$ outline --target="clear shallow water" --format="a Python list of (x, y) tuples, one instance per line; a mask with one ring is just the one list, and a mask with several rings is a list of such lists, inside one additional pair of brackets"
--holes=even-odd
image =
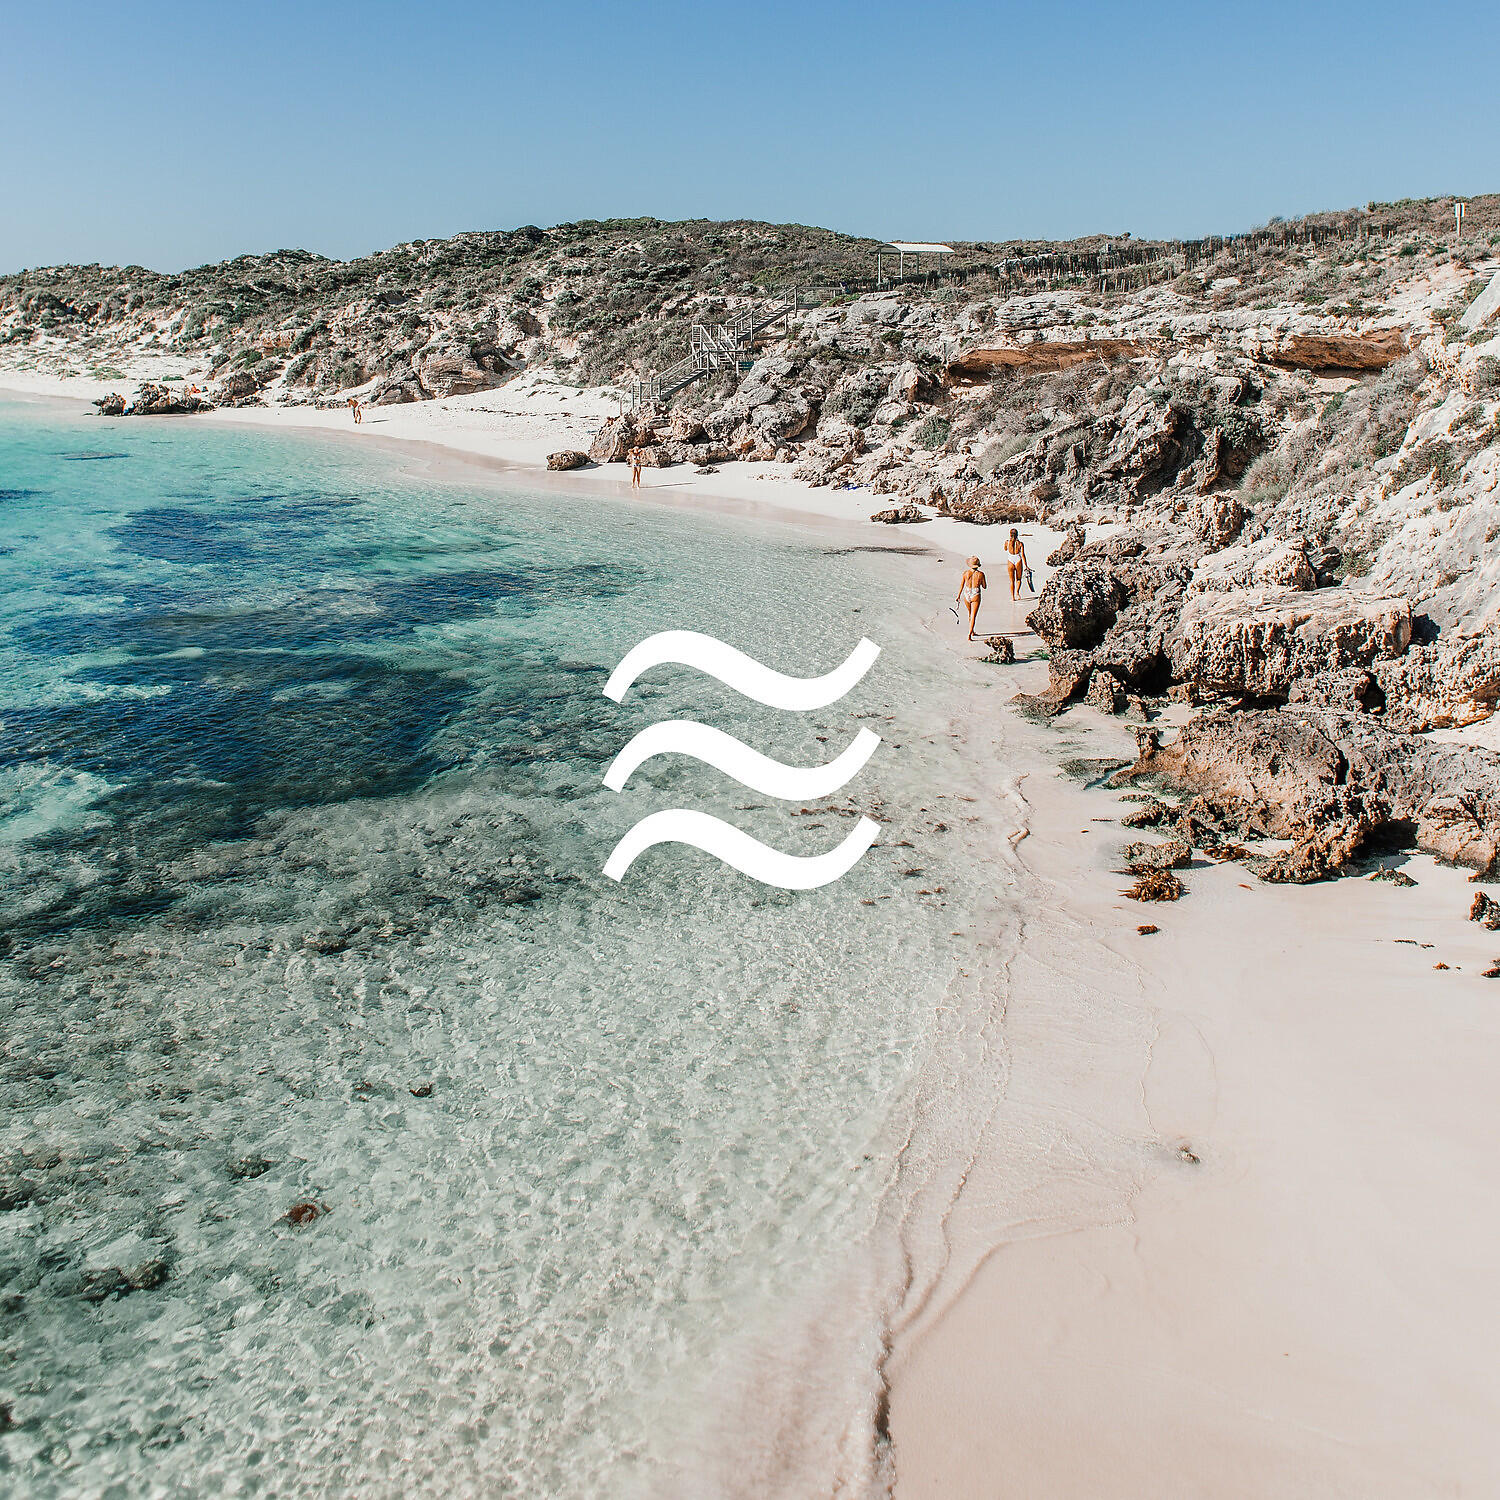
[[(735, 1486), (726, 1403), (747, 1350), (760, 1360), (873, 1225), (943, 998), (986, 899), (966, 872), (963, 798), (971, 788), (891, 560), (839, 548), (827, 535), (600, 501), (426, 481), (401, 460), (266, 434), (73, 417), (46, 407), (0, 406), (0, 1147), (6, 1479), (32, 1492), (626, 1495)], [(887, 739), (859, 780), (813, 811), (767, 803), (698, 766), (652, 761), (619, 797), (599, 786), (606, 763), (634, 730), (663, 717), (702, 718), (789, 762), (830, 760), (867, 723)], [(773, 893), (681, 846), (647, 853), (618, 887), (599, 873), (614, 840), (648, 810), (700, 806), (791, 852), (822, 853), (864, 812), (887, 821), (886, 837), (843, 881), (815, 893)], [(885, 653), (855, 694), (817, 715), (765, 711), (684, 669), (659, 668), (617, 708), (600, 694), (610, 666), (646, 633), (701, 628), (797, 675), (828, 670), (866, 633)], [(805, 1394), (832, 1407), (816, 1431), (861, 1422), (869, 1369)], [(869, 1346), (868, 1306), (851, 1297), (830, 1345)], [(301, 1201), (327, 1210), (298, 1228), (283, 1216)]]

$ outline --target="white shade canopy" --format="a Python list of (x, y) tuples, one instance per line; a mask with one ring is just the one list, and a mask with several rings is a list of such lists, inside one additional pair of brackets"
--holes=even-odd
[(906, 253), (950, 254), (955, 253), (952, 247), (944, 244), (936, 243), (888, 242), (887, 247), (896, 251)]

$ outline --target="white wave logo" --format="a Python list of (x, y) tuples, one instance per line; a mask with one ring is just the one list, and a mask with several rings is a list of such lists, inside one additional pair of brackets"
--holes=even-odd
[[(659, 843), (674, 842), (695, 846), (762, 883), (785, 889), (813, 889), (841, 878), (877, 839), (879, 826), (865, 816), (836, 848), (818, 856), (795, 856), (778, 851), (713, 815), (687, 809), (666, 809), (643, 818), (619, 840), (603, 869), (608, 878), (619, 881), (639, 854)], [(693, 756), (755, 791), (783, 800), (817, 799), (835, 793), (863, 768), (881, 740), (865, 728), (833, 762), (813, 767), (789, 766), (764, 755), (722, 731), (691, 721), (672, 720), (643, 729), (621, 750), (605, 773), (604, 785), (619, 792), (639, 765), (656, 756), (671, 753)], [(629, 651), (609, 677), (604, 693), (618, 704), (641, 673), (667, 662), (695, 667), (763, 705), (801, 712), (825, 707), (846, 695), (865, 675), (881, 648), (863, 638), (840, 667), (818, 678), (799, 678), (781, 674), (711, 636), (689, 631), (666, 631), (650, 636)]]

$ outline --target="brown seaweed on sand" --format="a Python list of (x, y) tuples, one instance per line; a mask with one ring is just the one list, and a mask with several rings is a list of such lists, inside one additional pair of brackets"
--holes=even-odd
[(1180, 880), (1168, 870), (1160, 869), (1143, 872), (1132, 886), (1121, 893), (1129, 898), (1140, 901), (1177, 901), (1184, 893), (1184, 888)]

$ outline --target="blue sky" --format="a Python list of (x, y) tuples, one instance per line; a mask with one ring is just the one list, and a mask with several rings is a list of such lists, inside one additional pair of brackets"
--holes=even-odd
[(1500, 189), (1500, 89), (1494, 84), (1500, 13), (1496, 4), (1280, 3), (884, 3), (599, 4), (423, 3), (145, 5), (0, 1), (0, 271), (63, 261), (136, 262), (167, 270), (250, 251), (297, 245), (338, 257), (459, 230), (615, 216), (758, 218), (906, 238), (1064, 237), (1097, 231), (1173, 235), (1242, 229), (1271, 217), (1397, 197)]

